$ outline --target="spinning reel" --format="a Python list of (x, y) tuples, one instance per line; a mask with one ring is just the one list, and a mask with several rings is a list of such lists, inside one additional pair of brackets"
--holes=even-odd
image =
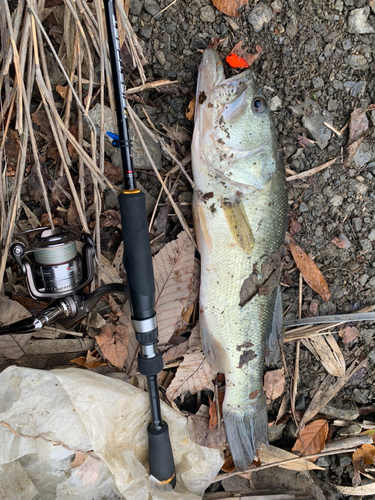
[[(67, 226), (58, 226), (54, 229), (44, 227), (23, 232), (16, 237), (22, 241), (15, 241), (10, 248), (11, 254), (18, 264), (26, 277), (30, 295), (38, 299), (62, 298), (77, 292), (82, 289), (94, 279), (94, 260), (95, 252), (93, 242), (90, 236), (85, 233), (81, 238), (78, 231)], [(84, 244), (81, 257), (78, 253), (76, 241), (79, 239), (83, 240)], [(35, 235), (26, 245), (22, 240)]]
[[(58, 226), (54, 229), (44, 227), (23, 232), (17, 235), (17, 240), (11, 245), (10, 253), (20, 267), (26, 279), (30, 295), (37, 299), (57, 299), (34, 318), (27, 318), (7, 326), (0, 328), (0, 335), (11, 334), (30, 333), (38, 331), (47, 325), (59, 319), (59, 324), (67, 329), (78, 323), (96, 304), (104, 295), (111, 293), (126, 294), (127, 286), (120, 284), (103, 285), (90, 294), (85, 294), (82, 290), (94, 279), (94, 265), (95, 249), (91, 236), (87, 234), (81, 235), (79, 231), (66, 226)], [(84, 243), (80, 254), (76, 248), (79, 241)]]

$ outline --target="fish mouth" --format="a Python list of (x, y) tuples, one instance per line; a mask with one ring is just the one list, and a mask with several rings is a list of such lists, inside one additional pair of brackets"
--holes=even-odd
[(216, 50), (211, 48), (209, 48), (204, 50), (201, 62), (199, 67), (197, 87), (198, 91), (198, 99), (202, 100), (201, 94), (205, 92), (205, 90), (209, 90), (213, 89), (216, 85), (220, 84), (225, 78), (224, 70), (222, 62)]

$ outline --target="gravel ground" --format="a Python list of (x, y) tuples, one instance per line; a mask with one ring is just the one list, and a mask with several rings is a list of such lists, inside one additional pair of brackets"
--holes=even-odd
[[(254, 64), (257, 80), (269, 101), (287, 167), (299, 173), (339, 157), (332, 166), (306, 179), (289, 183), (290, 220), (296, 220), (302, 227), (294, 239), (315, 261), (326, 279), (332, 295), (329, 302), (325, 302), (305, 284), (303, 291), (302, 315), (345, 313), (373, 304), (375, 281), (374, 243), (375, 239), (374, 203), (375, 197), (375, 137), (373, 131), (375, 112), (368, 113), (370, 130), (350, 165), (344, 167), (345, 147), (348, 140), (348, 127), (340, 137), (323, 124), (328, 121), (337, 131), (342, 129), (355, 108), (367, 109), (375, 100), (374, 76), (375, 70), (375, 0), (303, 0), (249, 2), (238, 18), (228, 18), (212, 6), (211, 0), (178, 1), (158, 16), (154, 17), (170, 1), (132, 0), (130, 7), (130, 20), (144, 48), (149, 65), (145, 68), (147, 77), (177, 79), (183, 86), (183, 93), (177, 96), (151, 93), (144, 95), (157, 106), (147, 108), (158, 129), (163, 124), (191, 131), (194, 125), (185, 118), (185, 110), (195, 91), (197, 70), (203, 50), (212, 38), (224, 39), (218, 48), (224, 59), (237, 42), (243, 41), (252, 53), (259, 44), (263, 52)], [(369, 358), (367, 371), (343, 389), (332, 404), (338, 408), (357, 409), (372, 402), (375, 397), (373, 385), (375, 354), (372, 323), (357, 325), (362, 336), (347, 345), (334, 333), (346, 360), (354, 348)], [(302, 346), (300, 364), (301, 373), (296, 408), (303, 411), (309, 404), (312, 391), (318, 387), (326, 374), (325, 368)], [(319, 478), (333, 483), (351, 485), (352, 471), (349, 454), (320, 459), (319, 465), (327, 467), (327, 472), (317, 474)], [(287, 319), (296, 318), (298, 313), (298, 270), (289, 274), (284, 294), (284, 307), (288, 308)], [(287, 362), (293, 363), (295, 347), (286, 345)], [(316, 141), (303, 147), (297, 140), (300, 134)], [(345, 242), (345, 248), (339, 248), (330, 242), (337, 236)], [(288, 431), (294, 424), (288, 424), (282, 443), (286, 445)], [(277, 412), (279, 401), (272, 408)]]

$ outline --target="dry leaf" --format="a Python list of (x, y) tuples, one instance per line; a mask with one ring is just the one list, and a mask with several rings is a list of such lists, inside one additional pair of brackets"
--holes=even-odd
[(310, 304), (310, 308), (309, 308), (312, 315), (315, 316), (318, 314), (319, 309), (319, 305), (317, 303), (313, 302)]
[(370, 444), (364, 444), (358, 449), (353, 453), (352, 458), (353, 466), (355, 473), (352, 480), (353, 487), (357, 488), (361, 483), (361, 477), (360, 473), (366, 474), (364, 467), (364, 465), (370, 465), (374, 463), (375, 451), (375, 447)]
[(262, 52), (262, 48), (258, 45), (254, 48), (256, 49), (256, 54), (249, 53), (247, 52), (248, 48), (242, 48), (243, 40), (242, 40), (236, 44), (235, 45), (231, 51), (231, 54), (234, 54), (244, 59), (248, 65), (250, 67), (255, 61)]
[(307, 284), (327, 302), (331, 296), (328, 286), (321, 272), (313, 261), (299, 246), (294, 243), (293, 238), (289, 235), (290, 243), (290, 249), (294, 259), (298, 268), (301, 272), (304, 279)]
[(69, 208), (67, 212), (67, 222), (70, 227), (79, 228), (81, 227), (81, 224), (79, 214), (74, 201), (72, 200), (70, 204)]
[(235, 467), (232, 455), (229, 455), (228, 459), (227, 457), (222, 467), (222, 470), (225, 472), (229, 473), (234, 471), (235, 469)]
[(110, 324), (102, 329), (101, 334), (95, 337), (96, 340), (101, 349), (103, 355), (109, 362), (120, 370), (122, 370), (123, 366), (128, 354), (128, 347), (129, 339), (127, 326), (121, 325), (116, 325)]
[(196, 98), (194, 95), (194, 97), (190, 102), (187, 109), (186, 110), (186, 118), (190, 121), (194, 121), (194, 117), (195, 105)]
[(299, 135), (298, 136), (298, 143), (303, 147), (305, 147), (309, 145), (314, 144), (317, 142), (306, 137)]
[(283, 394), (285, 386), (285, 378), (283, 369), (276, 369), (278, 370), (273, 370), (265, 372), (263, 388), (266, 394), (267, 398), (274, 400), (281, 396)]
[[(6, 335), (0, 335), (0, 353), (10, 359), (17, 359), (28, 352), (26, 345), (29, 341), (32, 335), (33, 334), (27, 333), (28, 334)], [(26, 318), (30, 317), (31, 315), (22, 305), (15, 301), (11, 300), (6, 297), (0, 296), (0, 326), (5, 326)]]
[(199, 390), (202, 390), (206, 388), (213, 390), (212, 381), (216, 374), (213, 371), (203, 353), (200, 341), (199, 326), (198, 324), (193, 330), (189, 342), (189, 348), (185, 356), (183, 361), (178, 368), (175, 377), (165, 393), (170, 401), (187, 392), (194, 394)]
[(178, 345), (173, 346), (165, 352), (164, 352), (162, 356), (164, 365), (178, 358), (183, 357), (183, 356), (186, 352), (188, 347), (188, 343), (186, 339), (184, 339), (184, 341)]
[(117, 227), (121, 228), (121, 216), (119, 211), (115, 210), (108, 210), (102, 213), (102, 214), (105, 218), (106, 219), (101, 219), (100, 223), (101, 227)]
[[(265, 464), (279, 462), (290, 459), (295, 459), (296, 455), (271, 445), (262, 444), (258, 450), (258, 456), (262, 464)], [(301, 471), (306, 472), (306, 470), (324, 470), (324, 468), (316, 465), (310, 461), (306, 459), (301, 458), (300, 460), (295, 460), (288, 463), (280, 464), (279, 467), (291, 470), (297, 471)]]
[(346, 246), (346, 241), (341, 238), (337, 237), (336, 237), (332, 239), (331, 243), (332, 243), (336, 246), (341, 249), (344, 249)]
[(355, 340), (356, 338), (361, 337), (361, 334), (359, 330), (355, 327), (346, 326), (341, 331), (340, 329), (339, 334), (342, 338), (344, 344), (350, 343), (351, 342)]
[(317, 336), (307, 339), (302, 339), (303, 345), (311, 351), (318, 361), (320, 361), (328, 373), (336, 377), (342, 377), (345, 373), (345, 360), (341, 351), (336, 341), (331, 333), (325, 334), (327, 335)]
[(68, 86), (63, 86), (57, 85), (56, 88), (57, 93), (64, 99), (66, 98), (68, 90)]
[(216, 407), (216, 402), (213, 402), (210, 397), (208, 397), (209, 401), (209, 430), (212, 431), (218, 424), (217, 414)]
[[(292, 449), (292, 453), (293, 452), (299, 451), (302, 456), (316, 453), (320, 453), (324, 449), (326, 440), (328, 435), (329, 426), (327, 420), (320, 419), (312, 422), (307, 425), (299, 434), (296, 443)], [(311, 461), (315, 461), (317, 459), (312, 457)]]
[(199, 409), (196, 415), (188, 416), (188, 427), (190, 438), (192, 441), (202, 446), (210, 448), (223, 449), (227, 447), (227, 440), (224, 426), (222, 425), (219, 430), (218, 426), (210, 432), (209, 427), (209, 408), (202, 404)]
[(213, 5), (221, 12), (230, 17), (236, 17), (240, 15), (240, 12), (241, 8), (248, 4), (248, 0), (212, 0)]
[(193, 283), (195, 268), (195, 248), (193, 244), (185, 231), (179, 234), (177, 239), (165, 245), (162, 249), (153, 259), (156, 293), (156, 308), (159, 330), (159, 344), (166, 344), (174, 333), (176, 324), (181, 317), (182, 312), (190, 307), (197, 297), (197, 291), (192, 287)]

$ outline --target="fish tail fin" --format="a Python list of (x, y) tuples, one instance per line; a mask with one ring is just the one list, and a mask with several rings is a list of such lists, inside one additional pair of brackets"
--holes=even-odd
[(256, 412), (252, 409), (244, 414), (240, 414), (225, 407), (223, 413), (224, 421), (228, 443), (237, 470), (241, 471), (245, 471), (257, 455), (257, 450), (262, 443), (268, 444), (268, 425), (267, 408), (265, 398), (263, 393), (262, 405), (258, 402)]

